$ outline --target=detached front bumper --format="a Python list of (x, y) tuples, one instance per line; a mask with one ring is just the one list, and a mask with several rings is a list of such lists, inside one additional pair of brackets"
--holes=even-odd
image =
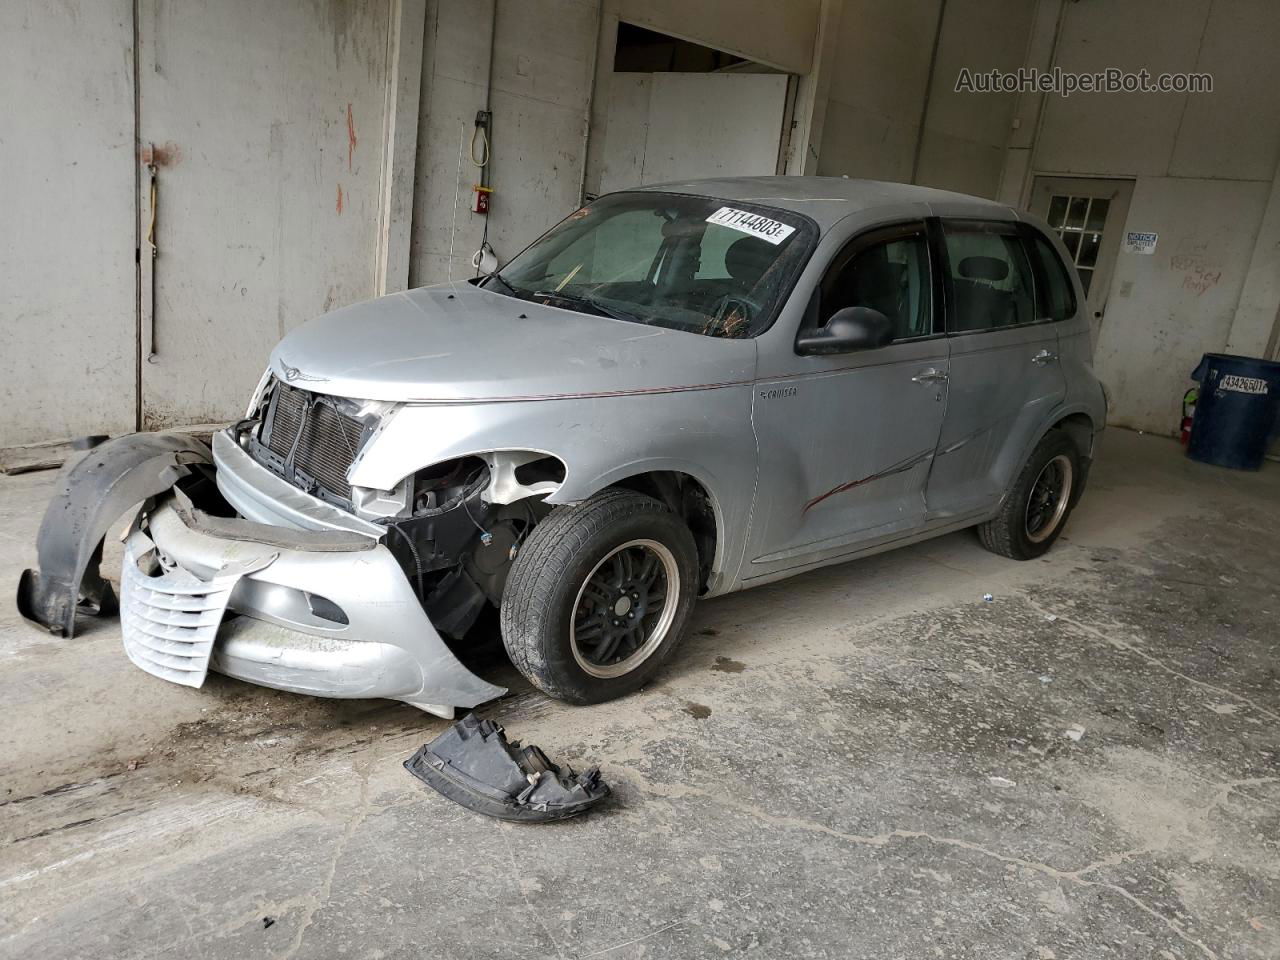
[(200, 687), (208, 669), (268, 687), (327, 697), (396, 699), (442, 717), (452, 717), (454, 707), (473, 707), (506, 692), (476, 676), (459, 662), (431, 624), (396, 560), (384, 545), (348, 531), (295, 530), (245, 521), (208, 518), (174, 498), (162, 500), (127, 538), (120, 603), (125, 649), (133, 662), (146, 671), (178, 683)]

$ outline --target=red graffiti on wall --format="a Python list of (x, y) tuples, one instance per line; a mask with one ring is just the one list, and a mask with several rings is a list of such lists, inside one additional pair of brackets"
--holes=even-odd
[(358, 142), (355, 129), (353, 112), (351, 103), (347, 103), (347, 110), (348, 155), (348, 166), (349, 172), (352, 171), (353, 159), (353, 154)]
[(1199, 256), (1184, 254), (1176, 254), (1170, 258), (1171, 270), (1183, 273), (1182, 287), (1200, 296), (1213, 287), (1221, 280), (1223, 269), (1217, 264), (1208, 262)]

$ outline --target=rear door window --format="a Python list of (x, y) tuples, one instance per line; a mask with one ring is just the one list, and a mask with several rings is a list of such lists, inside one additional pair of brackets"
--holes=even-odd
[(1014, 224), (944, 223), (945, 248), (948, 262), (947, 279), (954, 305), (950, 333), (976, 332), (1034, 323), (1037, 319), (1035, 280), (1030, 261)]

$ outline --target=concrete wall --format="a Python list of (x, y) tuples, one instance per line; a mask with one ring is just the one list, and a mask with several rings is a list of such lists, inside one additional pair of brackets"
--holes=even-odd
[[(254, 0), (139, 0), (139, 140), (158, 145), (156, 257), (142, 256), (142, 330), (148, 356), (141, 368), (142, 425), (148, 430), (239, 418), (275, 344), (292, 328), (328, 311), (376, 296), (375, 265), (386, 168), (384, 146), (388, 124), (389, 0), (321, 4), (293, 2), (263, 5)], [(145, 221), (150, 190), (142, 198)]]
[(1086, 72), (1114, 66), (1158, 72), (1204, 71), (1214, 75), (1214, 93), (1197, 95), (1155, 94), (1084, 94), (1049, 100), (1036, 152), (1036, 163), (1041, 169), (1075, 173), (1122, 172), (1129, 176), (1208, 178), (1271, 181), (1280, 149), (1280, 58), (1275, 55), (1280, 36), (1280, 5), (1271, 0), (1099, 0), (1084, 4), (1066, 4), (1055, 61), (1066, 71)]
[[(476, 110), (484, 109), (489, 75), (490, 24), (494, 24), (492, 79), (492, 208), (487, 220), (489, 242), (504, 262), (578, 205), (581, 191), (599, 192), (617, 22), (623, 20), (799, 74), (810, 69), (819, 0), (740, 0), (727, 17), (723, 3), (663, 0), (430, 0), (427, 17), (410, 278), (415, 285), (449, 277), (452, 245), (452, 277), (473, 275), (470, 260), (485, 234), (486, 218), (471, 213), (471, 191), (480, 171), (469, 160)], [(583, 183), (589, 149), (594, 160)]]
[(588, 105), (597, 34), (598, 7), (589, 0), (538, 0), (497, 3), (495, 22), (494, 0), (431, 0), (427, 11), (410, 279), (413, 285), (443, 280), (450, 274), (450, 246), (453, 278), (472, 276), (471, 256), (480, 246), (486, 218), (471, 213), (471, 193), (481, 174), (470, 158), (476, 111), (485, 109), (490, 66), (490, 30), (493, 23), (493, 88), (487, 99), (493, 115), (490, 178), (494, 190), (487, 237), (504, 262), (578, 205), (584, 157)]
[(1280, 60), (1274, 53), (1280, 34), (1280, 4), (1269, 0), (1110, 0), (1064, 6), (1060, 23), (1055, 62), (1065, 70), (1084, 72), (1115, 65), (1154, 73), (1193, 71), (1213, 74), (1212, 94), (1089, 94), (1047, 99), (1029, 171), (1133, 179), (1135, 186), (1126, 229), (1160, 233), (1154, 256), (1119, 253), (1096, 352), (1096, 369), (1113, 394), (1115, 423), (1165, 434), (1177, 430), (1181, 396), (1202, 353), (1228, 350), (1253, 355), (1265, 353), (1274, 328), (1280, 293), (1280, 212), (1277, 208), (1277, 166), (1280, 161)]
[(1280, 168), (1272, 182), (1266, 208), (1259, 229), (1258, 236), (1226, 345), (1227, 352), (1280, 359)]
[[(380, 181), (377, 230), (366, 257), (346, 257), (364, 275), (374, 263), (372, 292), (472, 273), (469, 262), (484, 233), (506, 260), (580, 202), (595, 74), (611, 69), (613, 33), (620, 18), (800, 74), (809, 70), (820, 0), (742, 0), (734, 4), (704, 0), (399, 0), (386, 43), (391, 81), (376, 97), (388, 113), (379, 126), (375, 110), (360, 110), (359, 147), (382, 162), (367, 168)], [(134, 9), (130, 3), (71, 0), (52, 6), (21, 0), (0, 10), (0, 73), (5, 91), (20, 90), (27, 109), (14, 110), (0, 144), (0, 197), (13, 228), (0, 239), (0, 267), (5, 278), (24, 278), (0, 289), (5, 348), (0, 354), (0, 447), (97, 431), (126, 432), (139, 416), (139, 349), (148, 338), (147, 271), (139, 288), (135, 256), (140, 209), (133, 101)], [(248, 77), (231, 49), (221, 61), (232, 74), (218, 77), (218, 47), (239, 34), (186, 26), (179, 40), (200, 46), (203, 83), (172, 91), (178, 116), (198, 122), (202, 102)], [(475, 112), (492, 109), (492, 212), (487, 220), (470, 213), (471, 187), (482, 175), (469, 159)], [(357, 5), (326, 0), (285, 0), (279, 10), (331, 33), (335, 51), (344, 41), (341, 22)], [(226, 176), (255, 177), (283, 196), (311, 164), (282, 172), (256, 167), (254, 142), (231, 136), (249, 155), (224, 162)], [(232, 250), (246, 224), (232, 201), (208, 232), (210, 272), (219, 267), (217, 249)], [(259, 305), (240, 314), (273, 340), (286, 326)], [(278, 118), (284, 124), (308, 122), (307, 106), (284, 104)], [(351, 220), (360, 198), (342, 190), (335, 214)], [(193, 312), (184, 303), (162, 330), (172, 336)], [(271, 218), (272, 203), (238, 196), (260, 217)], [(254, 222), (254, 236), (279, 236), (280, 224)], [(164, 10), (191, 13), (201, 0), (185, 0)], [(143, 6), (143, 39), (159, 15)], [(422, 62), (405, 88), (404, 69), (415, 67), (420, 36)], [(262, 294), (283, 296), (284, 284), (267, 281)], [(158, 371), (143, 368), (142, 399)], [(183, 248), (175, 241), (166, 248), (170, 267)], [(166, 198), (184, 197), (170, 176)], [(276, 42), (254, 34), (250, 45)], [(176, 223), (171, 202), (167, 238)], [(306, 72), (288, 66), (303, 85)], [(403, 167), (413, 171), (405, 190)]]
[(907, 0), (889, 5), (876, 0), (846, 0), (839, 16), (822, 136), (816, 173), (910, 182), (928, 84), (930, 60), (940, 7), (940, 0)]
[(102, 431), (126, 432), (134, 426), (136, 361), (135, 204), (132, 62), (132, 14), (129, 0), (88, 0), (51, 5), (34, 0), (6, 0), (0, 7), (0, 91), (4, 91), (4, 128), (0, 138), (0, 206), (4, 211), (0, 242), (0, 447)]
[(1002, 93), (980, 96), (954, 90), (961, 69), (1014, 71), (1025, 62), (1029, 34), (1036, 6), (1027, 0), (950, 0), (944, 12), (914, 182), (980, 196), (994, 197), (997, 191), (1017, 100), (1016, 94)]
[[(386, 99), (395, 122), (385, 123), (378, 261), (382, 288), (395, 289), (406, 273), (413, 284), (466, 275), (485, 228), (501, 260), (506, 260), (599, 187), (617, 24), (623, 20), (739, 55), (799, 76), (789, 171), (920, 182), (1025, 204), (1036, 174), (1122, 178), (1135, 183), (1127, 228), (1161, 234), (1155, 257), (1119, 254), (1096, 360), (1116, 399), (1115, 422), (1152, 430), (1172, 430), (1186, 375), (1204, 349), (1258, 354), (1275, 347), (1280, 278), (1280, 2), (1262, 0), (787, 0), (425, 0), (425, 30), (409, 17), (408, 48), (422, 35), (422, 64), (398, 56), (400, 81)], [(0, 193), (12, 228), (0, 238), (0, 272), (23, 282), (0, 287), (6, 350), (0, 353), (0, 445), (99, 429), (127, 429), (134, 416), (138, 318), (133, 264), (137, 203), (134, 192), (130, 6), (119, 1), (49, 5), (23, 1), (0, 11), (0, 80), (30, 107), (13, 111), (0, 146)], [(1011, 70), (1022, 64), (1080, 71), (1108, 67), (1213, 73), (1213, 95), (1078, 95), (1068, 98), (954, 92), (959, 68)], [(492, 109), (492, 211), (487, 220), (470, 213), (471, 187), (482, 175), (469, 159), (475, 113)], [(100, 160), (91, 166), (66, 159), (88, 151)], [(360, 147), (374, 146), (374, 127), (364, 127)]]
[(1270, 184), (1245, 181), (1141, 177), (1136, 182), (1128, 216), (1129, 229), (1160, 234), (1155, 255), (1120, 253), (1095, 352), (1095, 368), (1111, 393), (1113, 424), (1172, 435), (1178, 428), (1182, 394), (1192, 385), (1189, 376), (1203, 353), (1225, 350)]
[[(1257, 356), (1275, 350), (1280, 284), (1280, 67), (1280, 4), (1272, 0), (1089, 0), (906, 0), (890, 5), (870, 0), (843, 0), (827, 21), (835, 35), (818, 66), (829, 74), (816, 123), (817, 173), (909, 181), (1027, 204), (1036, 174), (1118, 178), (1135, 182), (1126, 229), (1160, 233), (1156, 256), (1119, 253), (1097, 345), (1096, 368), (1112, 392), (1114, 423), (1162, 433), (1176, 430), (1188, 375), (1203, 352), (1228, 350)], [(1133, 71), (1211, 73), (1216, 85), (1212, 94), (1077, 94), (1071, 97), (956, 93), (959, 69), (1015, 71), (1020, 65), (1085, 73), (1116, 66)]]
[(914, 182), (985, 196), (995, 196), (1017, 97), (1013, 94), (978, 96), (955, 92), (956, 78), (962, 66), (974, 71), (1013, 70), (1023, 63), (1035, 5), (1022, 0), (908, 0), (890, 5), (875, 0), (845, 0), (840, 11), (817, 170), (821, 174)]
[[(384, 189), (396, 173), (387, 157), (392, 5), (402, 19), (415, 0), (295, 0), (264, 6), (248, 0), (65, 0), (54, 3), (0, 2), (0, 89), (4, 94), (0, 171), (0, 448), (82, 435), (226, 420), (239, 416), (275, 342), (290, 328), (323, 312), (379, 292), (375, 263), (393, 211)], [(145, 238), (153, 221), (155, 247)]]

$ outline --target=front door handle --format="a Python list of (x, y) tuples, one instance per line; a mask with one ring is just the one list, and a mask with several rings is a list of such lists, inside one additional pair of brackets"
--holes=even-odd
[(948, 379), (948, 374), (944, 372), (939, 371), (931, 367), (924, 370), (912, 377), (912, 381), (918, 383), (929, 383), (945, 381)]
[(1032, 362), (1039, 365), (1050, 363), (1058, 360), (1058, 354), (1043, 348), (1042, 350), (1032, 357)]

